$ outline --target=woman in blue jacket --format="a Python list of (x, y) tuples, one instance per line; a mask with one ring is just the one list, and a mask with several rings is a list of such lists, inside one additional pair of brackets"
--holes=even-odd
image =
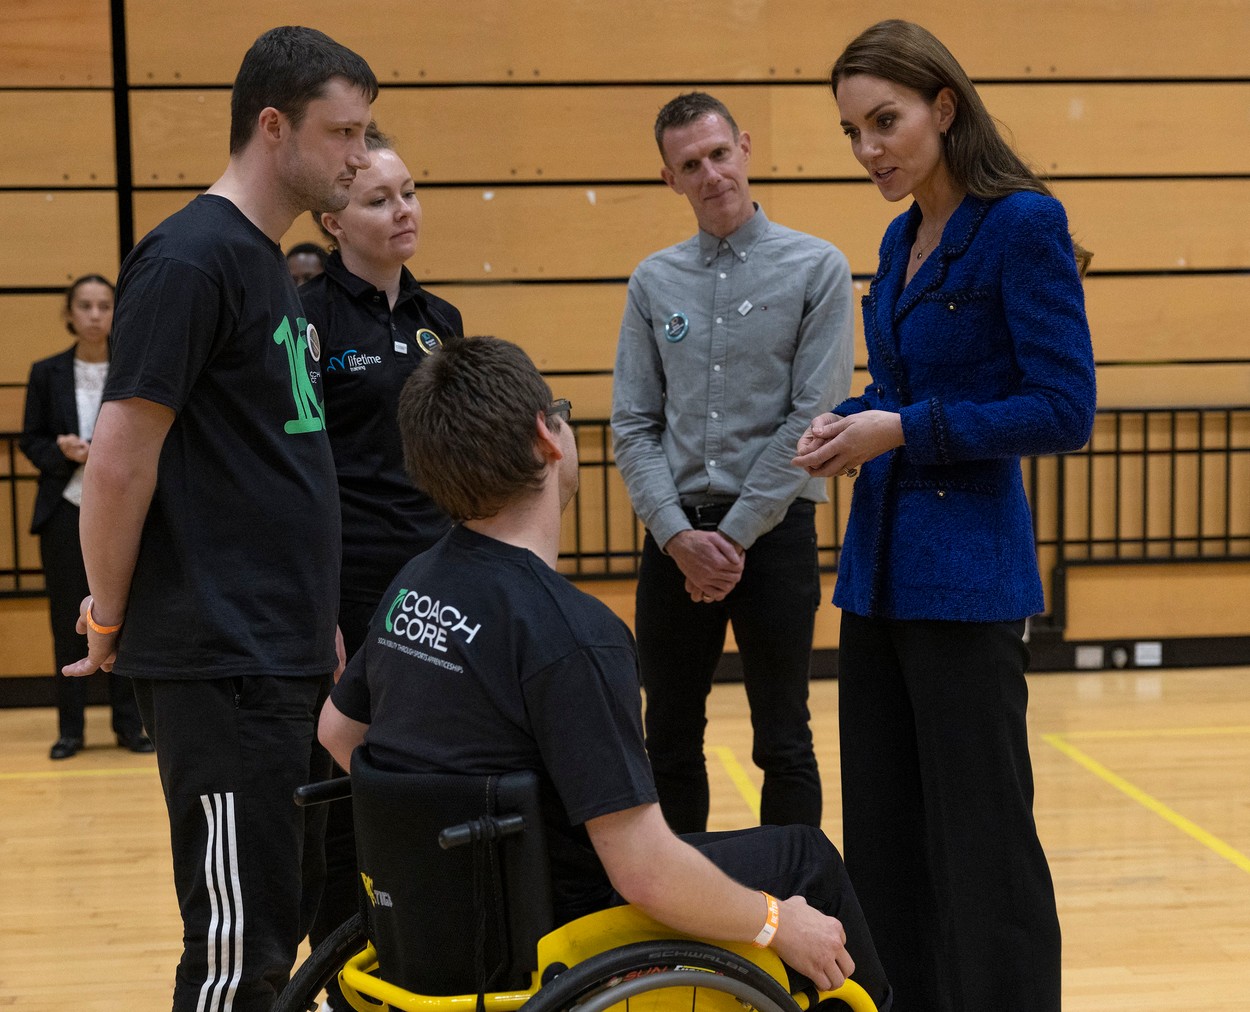
[(1063, 208), (1002, 139), (964, 71), (940, 42), (920, 26), (889, 20), (866, 30), (846, 48), (830, 75), (842, 125), (855, 155), (888, 201), (914, 200), (888, 228), (863, 310), (871, 381), (865, 392), (815, 420), (800, 442), (795, 462), (815, 475), (848, 475), (856, 479), (834, 599), (842, 611), (839, 663), (845, 858), (902, 1009), (1057, 1010), (1060, 1006), (1060, 936), (1053, 886), (1032, 814), (1033, 784), (1026, 730), (1025, 620), (1045, 607), (1019, 458), (1078, 449), (1089, 438), (1095, 407), (1094, 365), (1078, 264), (1089, 255), (1074, 247)]

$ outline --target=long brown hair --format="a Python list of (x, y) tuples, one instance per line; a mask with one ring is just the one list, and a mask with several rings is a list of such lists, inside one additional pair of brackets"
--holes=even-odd
[[(872, 25), (849, 43), (832, 67), (829, 81), (835, 96), (842, 79), (859, 74), (877, 77), (912, 89), (932, 103), (943, 88), (949, 88), (956, 97), (956, 115), (942, 139), (946, 163), (954, 181), (967, 192), (979, 198), (993, 200), (1021, 190), (1052, 196), (1049, 186), (1010, 148), (966, 73), (948, 49), (929, 30), (905, 20), (891, 19)], [(1074, 242), (1074, 252), (1082, 272), (1093, 255)]]

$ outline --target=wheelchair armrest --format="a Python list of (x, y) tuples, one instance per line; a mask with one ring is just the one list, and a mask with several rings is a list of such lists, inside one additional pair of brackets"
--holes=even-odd
[(299, 786), (295, 789), (293, 799), (296, 806), (303, 807), (330, 802), (351, 796), (351, 780), (349, 775), (337, 778)]
[(447, 828), (441, 831), (438, 838), (439, 846), (444, 850), (449, 850), (475, 841), (499, 839), (521, 833), (525, 828), (525, 821), (523, 815), (513, 814), (501, 817), (486, 816), (482, 818)]

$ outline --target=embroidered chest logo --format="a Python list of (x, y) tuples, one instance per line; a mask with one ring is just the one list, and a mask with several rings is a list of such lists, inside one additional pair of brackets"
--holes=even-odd
[(326, 367), (326, 372), (334, 372), (345, 371), (355, 373), (366, 372), (369, 368), (381, 365), (382, 361), (380, 356), (362, 353), (355, 349), (349, 349), (336, 356), (331, 356)]

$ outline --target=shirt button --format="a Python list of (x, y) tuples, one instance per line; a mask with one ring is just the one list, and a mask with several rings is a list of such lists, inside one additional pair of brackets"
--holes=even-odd
[(714, 421), (715, 420), (719, 418), (719, 413), (716, 411), (712, 411), (711, 413), (711, 417)]
[(723, 318), (721, 317), (717, 317), (715, 322), (718, 324), (722, 324), (723, 322)]
[(715, 460), (711, 460), (707, 463), (709, 463), (709, 467), (714, 468), (717, 466), (717, 462)]
[(719, 275), (719, 279), (723, 279), (727, 278), (727, 274), (724, 272), (720, 272)]
[(721, 365), (717, 364), (713, 366), (713, 371), (717, 372), (721, 371)]

